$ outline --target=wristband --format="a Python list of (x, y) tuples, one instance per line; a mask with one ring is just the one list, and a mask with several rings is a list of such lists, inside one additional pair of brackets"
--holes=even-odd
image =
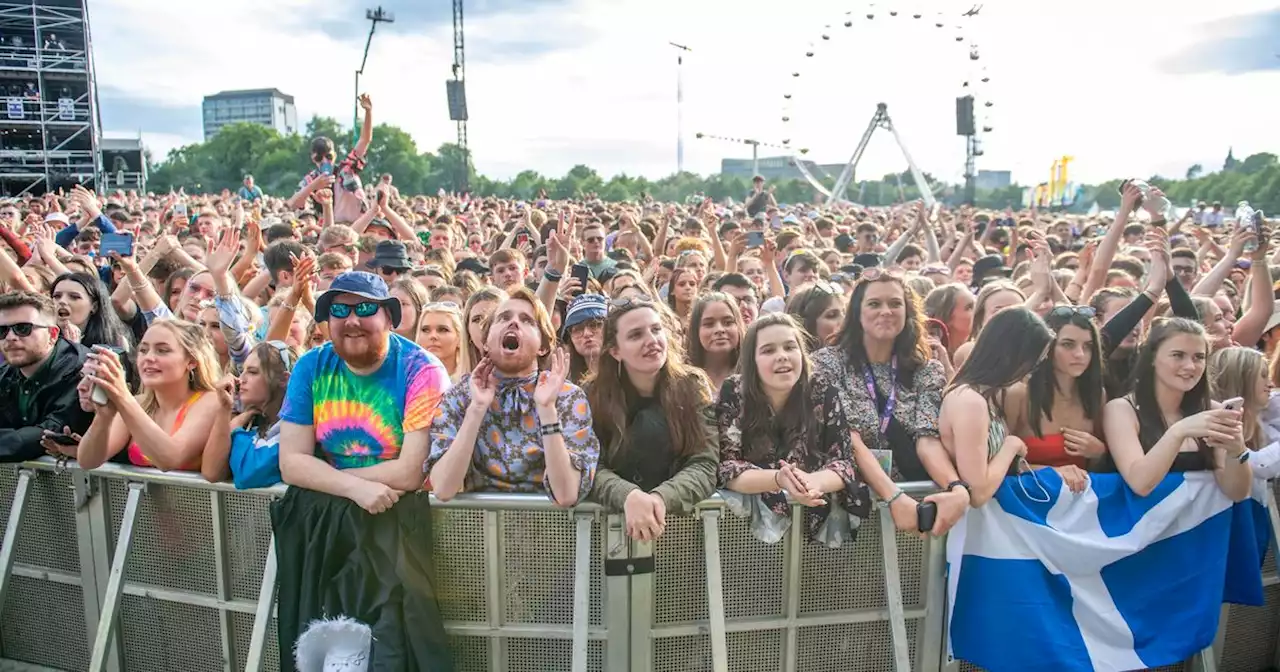
[(971, 494), (971, 488), (969, 484), (965, 481), (961, 479), (958, 479), (951, 482), (946, 485), (945, 490), (949, 492), (953, 490), (958, 486), (963, 487), (967, 493)]
[(558, 422), (541, 425), (540, 433), (543, 438), (547, 437), (557, 435), (562, 433), (562, 425)]
[(887, 500), (883, 501), (882, 506), (885, 508), (889, 508), (892, 504), (895, 501), (901, 496), (905, 495), (905, 491), (899, 488), (893, 496)]
[(549, 268), (544, 270), (544, 277), (547, 281), (552, 282), (559, 282), (563, 277), (563, 273), (555, 271)]

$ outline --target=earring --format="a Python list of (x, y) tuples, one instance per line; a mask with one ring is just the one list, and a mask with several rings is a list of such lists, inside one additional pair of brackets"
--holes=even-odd
[(188, 381), (190, 386), (195, 386), (195, 380), (194, 369), (189, 369)]

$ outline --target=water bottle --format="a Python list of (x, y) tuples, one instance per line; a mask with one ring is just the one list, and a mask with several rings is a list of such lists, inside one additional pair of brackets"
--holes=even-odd
[(1144, 207), (1151, 215), (1153, 219), (1159, 217), (1164, 219), (1167, 224), (1176, 221), (1175, 215), (1171, 201), (1164, 194), (1152, 195), (1152, 186), (1144, 180), (1136, 179), (1123, 181), (1118, 189), (1122, 195), (1126, 185), (1132, 184), (1140, 191), (1142, 196), (1134, 207)]
[[(1254, 226), (1254, 210), (1247, 201), (1240, 201), (1235, 212), (1236, 226), (1237, 230), (1246, 229), (1253, 230)], [(1257, 248), (1256, 236), (1254, 240), (1245, 244), (1244, 252), (1252, 252)]]

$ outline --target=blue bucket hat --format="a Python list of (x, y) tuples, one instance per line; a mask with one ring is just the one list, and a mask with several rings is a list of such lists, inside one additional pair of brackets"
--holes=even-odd
[(572, 327), (592, 319), (605, 319), (608, 311), (606, 298), (599, 294), (581, 294), (569, 304), (562, 322), (561, 333), (562, 339), (568, 335)]
[(381, 277), (367, 272), (353, 271), (340, 274), (333, 281), (329, 288), (317, 298), (314, 317), (317, 322), (327, 322), (329, 318), (329, 309), (335, 297), (341, 294), (352, 294), (378, 303), (386, 309), (393, 328), (398, 327), (401, 319), (401, 307), (398, 299), (390, 296), (387, 285)]

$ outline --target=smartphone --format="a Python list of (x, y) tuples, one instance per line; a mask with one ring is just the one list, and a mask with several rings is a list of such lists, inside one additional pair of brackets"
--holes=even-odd
[(763, 231), (748, 231), (746, 234), (746, 244), (748, 248), (754, 248), (763, 247), (765, 238)]
[(326, 160), (320, 164), (319, 168), (319, 172), (324, 175), (333, 175), (333, 166), (332, 162)]
[(571, 270), (572, 276), (578, 280), (580, 284), (582, 293), (586, 291), (590, 270), (585, 263), (575, 263)]
[(133, 256), (134, 244), (134, 239), (132, 235), (124, 233), (109, 233), (101, 235), (100, 246), (98, 252), (98, 257), (107, 257), (111, 252), (115, 252), (125, 257), (129, 257)]
[[(95, 404), (104, 405), (109, 402), (109, 397), (101, 386), (95, 384), (92, 388), (91, 393), (91, 399)], [(105, 346), (100, 345), (94, 346), (94, 350), (109, 350), (115, 353), (118, 357), (122, 355), (124, 351), (123, 349), (115, 346)]]
[(529, 239), (529, 235), (527, 231), (522, 231), (517, 233), (515, 239), (515, 244), (522, 247), (527, 244)]
[(1238, 411), (1242, 410), (1244, 399), (1241, 397), (1233, 397), (1235, 398), (1228, 399), (1222, 402), (1222, 408), (1225, 410)]
[(1263, 235), (1264, 212), (1260, 210), (1254, 210), (1252, 224), (1254, 233), (1260, 240)]
[(936, 521), (937, 511), (937, 507), (935, 503), (930, 501), (918, 502), (917, 509), (918, 524), (917, 528), (919, 532), (931, 532)]
[(187, 215), (187, 205), (179, 203), (175, 206), (174, 211), (177, 215), (185, 218)]
[(80, 441), (67, 434), (57, 433), (51, 433), (43, 435), (58, 445), (67, 446), (77, 446)]
[(782, 224), (782, 219), (779, 215), (774, 215), (770, 220), (770, 227), (776, 229), (781, 228)]

